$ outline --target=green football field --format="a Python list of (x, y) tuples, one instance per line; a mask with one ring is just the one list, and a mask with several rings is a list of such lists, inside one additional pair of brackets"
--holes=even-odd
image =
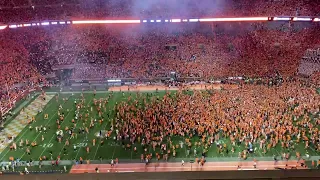
[[(107, 111), (103, 113), (104, 121), (100, 126), (98, 122), (87, 136), (84, 134), (78, 134), (78, 130), (76, 130), (77, 138), (70, 140), (70, 146), (65, 146), (65, 138), (59, 143), (56, 136), (57, 128), (56, 121), (58, 118), (58, 111), (59, 105), (62, 105), (65, 118), (61, 125), (61, 129), (65, 130), (65, 127), (73, 127), (71, 120), (75, 118), (75, 106), (74, 101), (80, 99), (81, 93), (70, 94), (72, 93), (66, 93), (60, 94), (57, 102), (55, 97), (46, 105), (45, 110), (36, 116), (36, 121), (30, 125), (34, 128), (30, 130), (28, 125), (15, 140), (18, 146), (21, 139), (25, 140), (28, 139), (30, 143), (36, 141), (38, 145), (35, 147), (30, 147), (31, 151), (30, 155), (26, 155), (26, 147), (19, 148), (15, 151), (7, 148), (0, 154), (1, 161), (8, 161), (10, 157), (18, 158), (22, 160), (39, 160), (40, 157), (45, 156), (50, 160), (50, 152), (54, 153), (51, 158), (56, 159), (58, 155), (63, 160), (73, 160), (81, 157), (85, 160), (108, 160), (118, 158), (121, 160), (139, 160), (143, 150), (140, 144), (136, 143), (137, 150), (136, 154), (132, 149), (124, 149), (121, 144), (114, 141), (113, 138), (105, 139), (102, 147), (100, 141), (96, 134), (101, 130), (109, 130), (111, 126), (111, 122), (116, 113), (114, 109), (116, 102), (125, 101), (130, 96), (135, 99), (137, 93), (131, 92), (114, 92), (107, 106)], [(237, 159), (239, 152), (245, 149), (244, 145), (240, 145), (235, 147), (236, 152), (232, 153), (229, 148), (229, 153), (218, 153), (217, 146), (211, 146), (207, 154), (207, 158), (224, 158)], [(186, 147), (184, 144), (183, 148), (176, 148), (177, 159), (184, 158), (194, 159), (193, 150), (195, 147), (199, 155), (203, 150), (201, 146), (197, 147), (192, 146), (190, 153), (190, 157), (186, 155)], [(271, 157), (275, 155), (279, 157), (281, 153), (285, 152), (278, 144), (277, 147), (263, 155), (262, 150), (256, 150), (255, 153), (250, 155), (252, 157)], [(296, 150), (292, 150), (292, 155), (294, 155), (295, 151), (299, 151), (303, 155), (308, 154), (311, 156), (319, 156), (313, 146), (307, 149), (304, 148), (304, 142), (295, 145)], [(94, 93), (84, 93), (85, 101), (86, 106), (93, 106)], [(100, 92), (96, 94), (96, 99), (109, 97), (109, 92)], [(47, 127), (47, 133), (41, 132), (36, 132), (35, 127), (40, 125)], [(176, 145), (185, 140), (181, 137), (176, 136), (171, 138)], [(98, 118), (98, 114), (94, 107), (92, 113), (90, 108), (86, 108), (90, 111), (90, 116), (94, 119)], [(226, 143), (227, 147), (231, 147), (229, 138), (221, 138), (222, 143)], [(152, 93), (154, 95), (161, 97), (166, 93), (161, 91)], [(154, 152), (150, 145), (148, 151), (152, 153), (160, 152), (159, 148)], [(77, 129), (83, 126), (82, 121), (78, 121), (77, 125)], [(195, 136), (191, 141), (195, 142), (201, 140)], [(94, 147), (91, 140), (95, 138), (97, 141)], [(90, 152), (86, 153), (86, 146), (90, 146)], [(84, 126), (89, 126), (90, 118)], [(45, 114), (49, 115), (48, 119), (44, 119)], [(64, 138), (70, 137), (64, 132)], [(44, 141), (40, 140), (42, 135), (44, 136)], [(259, 144), (254, 144), (254, 147), (259, 147)], [(85, 111), (80, 112), (84, 117)], [(63, 98), (69, 98), (65, 102)], [(145, 96), (148, 93), (141, 93)], [(73, 149), (76, 144), (76, 150)], [(112, 137), (116, 136), (113, 133)]]

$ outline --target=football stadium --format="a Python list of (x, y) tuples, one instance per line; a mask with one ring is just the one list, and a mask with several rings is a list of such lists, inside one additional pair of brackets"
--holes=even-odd
[(70, 179), (74, 178), (121, 179), (261, 179), (320, 178), (317, 172), (320, 165), (320, 5), (317, 1), (280, 0), (276, 1), (238, 1), (202, 0), (198, 2), (191, 0), (155, 0), (151, 1), (125, 0), (94, 0), (90, 1), (76, 0), (3, 0), (0, 5), (0, 178), (27, 178)]

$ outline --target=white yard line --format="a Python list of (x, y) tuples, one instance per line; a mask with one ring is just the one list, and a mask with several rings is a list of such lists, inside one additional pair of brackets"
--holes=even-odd
[(281, 152), (280, 154), (279, 152), (276, 147), (272, 149), (276, 149), (275, 150), (277, 154), (276, 156), (281, 156)]
[(114, 156), (115, 150), (117, 147), (118, 146), (115, 146), (113, 151), (112, 158), (113, 160)]
[[(77, 158), (81, 148), (84, 148), (82, 147), (77, 147), (79, 148), (75, 157), (76, 160)], [(90, 104), (90, 101), (91, 103), (93, 99), (91, 99), (86, 105), (85, 107), (89, 106), (87, 105)], [(84, 143), (85, 141), (84, 140), (80, 143)], [(88, 135), (87, 134), (87, 136), (88, 136)]]
[[(93, 159), (95, 159), (96, 156), (99, 148), (100, 148), (100, 144), (102, 143), (99, 143), (97, 148)], [(106, 130), (106, 128), (108, 124), (108, 122), (106, 122), (106, 124), (103, 130)], [(132, 151), (131, 153), (131, 159), (132, 157)], [(104, 138), (104, 137), (103, 136), (103, 138)]]
[[(63, 147), (62, 148), (59, 153), (59, 157), (60, 156), (66, 144), (64, 143)], [(81, 121), (79, 120), (78, 120), (75, 127), (77, 127), (79, 122)], [(72, 111), (73, 111), (73, 110), (72, 109)]]
[[(1, 157), (0, 161), (4, 160), (3, 159), (10, 151), (8, 148), (9, 144), (6, 148), (7, 148), (7, 150), (5, 154)], [(19, 138), (18, 137), (16, 142), (22, 138), (24, 134), (29, 130), (25, 127), (25, 131), (23, 132)]]
[[(21, 134), (17, 135), (20, 137), (14, 140), (16, 142), (17, 142), (23, 138), (21, 137), (25, 137), (23, 136), (27, 131), (28, 133), (27, 125), (24, 129), (24, 132), (20, 135)], [(0, 161), (2, 161), (5, 156), (10, 152), (10, 148), (9, 150), (7, 145), (6, 149), (7, 147), (7, 150), (5, 154), (1, 157)], [(53, 99), (54, 97), (50, 99), (50, 101), (49, 100), (48, 102), (46, 105), (45, 104), (46, 108), (42, 111), (45, 112), (45, 110), (46, 110), (50, 107), (51, 103), (49, 106), (46, 106), (49, 102)], [(30, 105), (31, 105), (33, 101), (26, 107), (26, 108)], [(36, 100), (35, 98), (34, 102)]]
[(260, 152), (260, 149), (257, 149), (258, 153), (259, 153), (260, 157), (264, 157), (264, 154)]
[[(79, 148), (75, 157), (76, 160), (77, 158), (81, 148), (84, 148), (82, 147), (77, 147)], [(83, 144), (85, 142), (84, 139), (81, 143)]]
[[(64, 120), (61, 124), (61, 126), (64, 122), (68, 121), (66, 120), (71, 111), (75, 110), (73, 108), (72, 110), (68, 112)], [(40, 159), (40, 157), (41, 157), (48, 147), (49, 146), (46, 146), (40, 155), (38, 159)], [(57, 134), (53, 134), (53, 135), (48, 143), (49, 144), (50, 144), (52, 140), (53, 140), (56, 135)]]
[[(55, 114), (56, 115), (58, 111), (57, 112), (53, 114), (51, 118), (49, 119), (45, 125), (46, 127), (52, 120), (54, 116), (55, 118)], [(36, 140), (39, 136), (41, 133), (40, 131), (39, 133), (34, 139), (32, 142)], [(26, 153), (25, 151), (24, 154), (19, 158), (22, 159)], [(67, 101), (62, 104), (65, 105)]]
[[(316, 150), (314, 148), (310, 147), (308, 148), (311, 149), (314, 153), (318, 154), (318, 152), (316, 152)], [(310, 154), (309, 153), (309, 155), (310, 155)]]

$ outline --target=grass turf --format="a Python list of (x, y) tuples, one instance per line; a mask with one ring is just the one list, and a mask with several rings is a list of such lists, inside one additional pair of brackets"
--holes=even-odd
[[(106, 112), (103, 115), (105, 120), (102, 125), (96, 124), (94, 128), (90, 130), (87, 141), (84, 134), (78, 134), (76, 139), (71, 139), (68, 147), (64, 146), (64, 139), (61, 144), (57, 141), (56, 134), (57, 128), (56, 121), (58, 118), (58, 108), (61, 103), (65, 117), (60, 129), (65, 129), (66, 126), (70, 127), (73, 125), (71, 121), (75, 116), (75, 107), (74, 103), (75, 99), (80, 99), (80, 93), (70, 94), (60, 94), (58, 101), (54, 98), (47, 104), (44, 111), (36, 116), (36, 122), (32, 123), (32, 127), (40, 126), (42, 125), (47, 127), (47, 133), (36, 132), (34, 128), (30, 131), (28, 126), (22, 131), (16, 139), (17, 145), (20, 140), (28, 139), (29, 143), (36, 141), (38, 146), (31, 148), (31, 154), (27, 155), (24, 148), (11, 151), (7, 147), (0, 155), (0, 160), (4, 161), (8, 161), (10, 157), (18, 158), (24, 160), (39, 160), (40, 157), (45, 156), (50, 159), (50, 150), (53, 154), (53, 159), (56, 159), (60, 155), (62, 160), (71, 160), (78, 159), (81, 157), (85, 160), (97, 160), (101, 159), (106, 160), (117, 158), (121, 160), (139, 160), (143, 150), (141, 146), (137, 143), (133, 146), (136, 146), (138, 151), (135, 154), (132, 149), (126, 150), (119, 144), (112, 139), (104, 140), (104, 145), (100, 146), (100, 142), (96, 136), (100, 129), (109, 130), (110, 128), (112, 119), (115, 115), (114, 107), (116, 102), (125, 101), (130, 96), (135, 99), (137, 93), (124, 92), (126, 93), (114, 92), (112, 97), (109, 101)], [(235, 147), (235, 153), (231, 153), (229, 148), (229, 153), (223, 153), (219, 154), (216, 146), (211, 146), (207, 154), (208, 158), (224, 157), (237, 158), (239, 152), (245, 149), (244, 145), (240, 145)], [(284, 152), (278, 144), (276, 148), (272, 148), (267, 154), (263, 154), (262, 150), (258, 150), (253, 154), (249, 156), (260, 157), (272, 157), (273, 155), (280, 156), (280, 154)], [(304, 155), (307, 153), (311, 156), (318, 156), (319, 154), (312, 146), (306, 150), (304, 148), (304, 144), (300, 143), (295, 145), (297, 151)], [(186, 146), (176, 149), (176, 158), (186, 158)], [(94, 97), (92, 93), (84, 93), (85, 104), (92, 106)], [(184, 142), (184, 138), (176, 136), (178, 137), (172, 137), (174, 144), (179, 144), (180, 141)], [(110, 94), (106, 92), (107, 93), (97, 93), (95, 98), (97, 99), (106, 97)], [(221, 138), (222, 142), (227, 144), (227, 147), (232, 147), (229, 138)], [(90, 112), (90, 116), (94, 118), (99, 117), (97, 112), (94, 107), (92, 112)], [(164, 91), (160, 91), (152, 94), (161, 97), (166, 93)], [(97, 139), (95, 147), (92, 145), (92, 141), (93, 137)], [(78, 121), (77, 125), (77, 129), (82, 126), (82, 121)], [(202, 147), (197, 147), (198, 156), (202, 151)], [(199, 141), (199, 137), (194, 137), (191, 142)], [(90, 153), (86, 153), (86, 146), (90, 146)], [(190, 158), (193, 158), (193, 147), (190, 153)], [(49, 118), (44, 120), (44, 114), (48, 114)], [(73, 145), (77, 145), (77, 149), (74, 152)], [(42, 143), (41, 138), (42, 134), (45, 139)], [(148, 151), (154, 153), (150, 146)], [(89, 126), (90, 118), (85, 126)], [(68, 101), (64, 101), (63, 98), (69, 98)], [(260, 145), (255, 143), (254, 147), (258, 147)], [(64, 148), (66, 148), (66, 154), (64, 154)], [(292, 151), (293, 156), (296, 151)], [(109, 118), (107, 118), (107, 114), (109, 114)], [(80, 112), (84, 115), (85, 112)], [(64, 137), (67, 137), (66, 132)], [(146, 93), (141, 94), (146, 95)]]

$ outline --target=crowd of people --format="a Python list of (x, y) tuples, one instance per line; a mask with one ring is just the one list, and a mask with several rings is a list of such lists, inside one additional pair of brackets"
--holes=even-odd
[[(205, 91), (193, 91), (193, 93), (188, 93), (188, 88), (182, 88), (175, 94), (167, 92), (163, 98), (157, 97), (157, 93), (153, 93), (146, 96), (141, 94), (137, 93), (137, 98), (128, 97), (127, 101), (123, 101), (116, 106), (117, 117), (113, 125), (116, 130), (117, 141), (122, 141), (124, 145), (138, 143), (145, 147), (162, 150), (156, 153), (171, 157), (175, 157), (177, 149), (183, 147), (172, 139), (179, 137), (183, 137), (183, 143), (187, 148), (187, 155), (201, 156), (205, 156), (211, 146), (217, 146), (218, 153), (232, 153), (239, 152), (239, 158), (247, 159), (248, 154), (258, 150), (264, 153), (270, 152), (275, 148), (281, 147), (281, 154), (285, 154), (280, 158), (288, 159), (292, 156), (299, 159), (307, 154), (302, 154), (300, 147), (301, 143), (307, 151), (311, 148), (320, 153), (319, 125), (320, 121), (320, 96), (313, 87), (309, 87), (303, 86), (299, 80), (284, 83), (280, 86), (271, 86), (255, 85), (245, 84), (236, 89), (221, 91), (212, 91), (210, 88)], [(231, 143), (220, 143), (219, 139), (228, 139)]]
[(4, 42), (6, 41), (0, 41), (0, 45), (1, 49), (0, 57), (1, 61), (0, 66), (1, 71), (0, 72), (0, 107), (1, 111), (3, 107), (11, 103), (24, 91), (36, 87), (41, 83), (45, 82), (45, 79), (38, 71), (28, 60), (28, 53), (21, 45), (9, 40), (10, 41)]
[(20, 22), (34, 20), (61, 19), (72, 18), (86, 18), (125, 17), (150, 18), (179, 17), (205, 17), (214, 16), (218, 17), (225, 16), (229, 17), (250, 16), (319, 16), (320, 8), (316, 1), (282, 0), (272, 0), (238, 1), (234, 0), (230, 1), (216, 1), (204, 0), (200, 3), (192, 0), (177, 0), (173, 1), (169, 0), (155, 0), (151, 2), (140, 2), (133, 0), (125, 0), (120, 2), (115, 0), (81, 2), (73, 1), (62, 3), (51, 1), (39, 1), (33, 2), (28, 7), (24, 0), (13, 0), (12, 3), (6, 4), (0, 4), (0, 7), (12, 7), (13, 5), (17, 8), (13, 9), (0, 11), (0, 22)]
[[(236, 76), (265, 76), (276, 70), (285, 76), (291, 76), (296, 74), (301, 59), (308, 48), (315, 48), (319, 41), (319, 31), (316, 31), (316, 27), (304, 28), (294, 28), (283, 31), (282, 26), (270, 28), (263, 24), (255, 24), (225, 25), (218, 25), (214, 27), (208, 24), (196, 25), (170, 25), (151, 25), (147, 27), (140, 26), (112, 27), (95, 26), (91, 27), (55, 27), (50, 29), (35, 28), (31, 31), (27, 28), (18, 30), (14, 32), (8, 32), (7, 36), (24, 45), (25, 49), (29, 54), (29, 60), (38, 70), (43, 75), (53, 72), (52, 68), (70, 65), (74, 66), (74, 71), (71, 79), (110, 78), (143, 78), (168, 77), (171, 72), (175, 72), (182, 77), (198, 77), (207, 79), (219, 77)], [(98, 71), (91, 66), (100, 66)]]
[[(195, 77), (207, 80), (221, 77), (236, 76), (264, 77), (275, 71), (286, 77), (296, 75), (301, 58), (308, 48), (315, 48), (319, 43), (319, 33), (317, 25), (304, 26), (297, 23), (286, 23), (280, 24), (264, 23), (172, 24), (165, 24), (142, 26), (144, 25), (100, 26), (66, 26), (8, 29), (1, 32), (0, 44), (1, 50), (0, 58), (2, 59), (0, 66), (1, 70), (6, 70), (0, 72), (0, 93), (2, 106), (15, 98), (24, 90), (33, 88), (45, 82), (45, 76), (54, 74), (55, 70), (69, 65), (73, 71), (69, 79), (134, 78), (138, 79), (149, 78), (168, 77), (172, 71), (181, 77)], [(10, 21), (21, 22), (27, 20), (65, 18), (63, 16), (83, 18), (94, 17), (127, 17), (154, 18), (175, 17), (176, 13), (183, 17), (236, 16), (317, 15), (319, 7), (311, 1), (305, 2), (294, 0), (267, 1), (215, 3), (204, 1), (202, 5), (192, 1), (165, 1), (141, 4), (131, 0), (127, 0), (126, 4), (113, 1), (102, 5), (109, 11), (101, 11), (94, 4), (86, 10), (80, 11), (84, 4), (71, 8), (66, 4), (54, 11), (52, 18), (48, 9), (35, 7), (30, 9), (19, 9), (19, 15), (14, 14), (15, 10), (10, 11), (4, 10), (5, 15), (0, 17), (1, 22), (7, 22), (6, 16), (10, 15)], [(318, 73), (314, 73), (311, 78), (317, 81)], [(15, 0), (15, 5), (19, 7), (19, 0)], [(222, 8), (211, 8), (211, 5)], [(64, 8), (68, 8), (67, 12)]]
[[(34, 87), (44, 83), (46, 75), (54, 73), (54, 68), (62, 69), (66, 66), (72, 66), (73, 72), (69, 78), (76, 80), (114, 78), (134, 78), (138, 79), (149, 78), (169, 77), (171, 72), (175, 72), (179, 77), (196, 77), (204, 80), (232, 76), (266, 77), (276, 71), (286, 77), (296, 75), (301, 60), (306, 50), (316, 48), (319, 43), (319, 32), (316, 25), (307, 28), (291, 25), (270, 25), (262, 23), (247, 23), (243, 24), (183, 24), (151, 25), (147, 27), (134, 25), (110, 27), (100, 26), (81, 27), (75, 26), (44, 28), (21, 28), (14, 30), (6, 30), (1, 35), (1, 51), (7, 53), (1, 53), (1, 68), (7, 71), (1, 71), (1, 102), (8, 102), (19, 94), (22, 90)], [(314, 72), (313, 80), (319, 76)]]

